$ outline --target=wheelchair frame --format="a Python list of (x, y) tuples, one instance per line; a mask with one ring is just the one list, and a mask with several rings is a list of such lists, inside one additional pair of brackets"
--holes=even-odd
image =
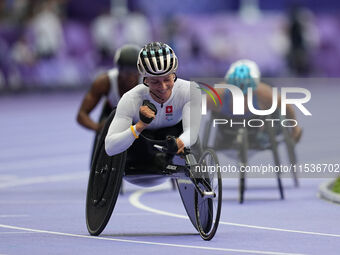
[[(230, 134), (235, 135), (236, 144), (235, 148), (233, 147), (226, 149), (234, 149), (238, 150), (238, 158), (240, 166), (247, 166), (248, 162), (248, 152), (249, 146), (248, 135), (248, 131), (247, 127), (241, 127), (235, 131), (231, 129)], [(275, 165), (278, 166), (280, 165), (280, 159), (278, 151), (278, 144), (283, 141), (278, 141), (275, 132), (276, 132), (275, 127), (271, 127), (269, 123), (265, 122), (265, 129), (269, 136), (270, 142), (270, 147), (266, 148), (258, 149), (260, 151), (270, 149), (272, 150)], [(297, 158), (295, 152), (295, 144), (289, 134), (289, 131), (287, 127), (281, 127), (283, 136), (283, 140), (286, 145), (289, 159), (291, 164), (296, 164)], [(238, 199), (241, 204), (244, 202), (244, 195), (246, 188), (246, 175), (244, 171), (241, 170), (239, 178), (239, 195)], [(208, 148), (209, 139), (211, 132), (211, 125), (207, 124), (205, 128), (204, 133), (204, 139), (202, 144), (203, 148)], [(277, 180), (280, 198), (284, 200), (284, 190), (281, 179), (281, 172), (277, 172)], [(292, 171), (292, 175), (295, 188), (299, 186), (298, 178), (296, 172)], [(221, 114), (213, 113), (211, 118), (220, 118)]]

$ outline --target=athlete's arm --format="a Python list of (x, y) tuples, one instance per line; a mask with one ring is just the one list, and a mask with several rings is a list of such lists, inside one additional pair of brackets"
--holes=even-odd
[(100, 131), (102, 127), (102, 123), (98, 123), (92, 120), (89, 115), (96, 106), (100, 100), (103, 96), (108, 94), (110, 89), (110, 83), (109, 78), (107, 74), (102, 74), (94, 81), (91, 87), (83, 99), (77, 115), (77, 122), (84, 127), (95, 131)]
[[(124, 151), (130, 147), (136, 138), (135, 137), (130, 127), (132, 123), (133, 119), (133, 111), (135, 107), (130, 101), (125, 94), (120, 100), (117, 106), (115, 116), (111, 123), (106, 136), (105, 141), (105, 147), (106, 153), (110, 156), (118, 154)], [(136, 129), (136, 126), (133, 126), (136, 135), (139, 135), (139, 133)]]
[(136, 124), (132, 126), (133, 117), (135, 112), (139, 111), (145, 116), (149, 118), (155, 118), (155, 113), (147, 106), (139, 106), (140, 102), (137, 100), (128, 96), (124, 95), (119, 102), (117, 107), (115, 116), (113, 120), (110, 125), (107, 135), (105, 139), (105, 149), (107, 154), (111, 156), (118, 154), (124, 151), (129, 148), (137, 137), (148, 125), (140, 120)]

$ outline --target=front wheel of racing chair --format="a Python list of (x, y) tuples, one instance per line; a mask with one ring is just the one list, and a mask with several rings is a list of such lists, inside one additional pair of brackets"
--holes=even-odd
[[(179, 193), (188, 216), (193, 225), (197, 230), (202, 238), (207, 241), (212, 239), (216, 233), (220, 217), (222, 202), (222, 184), (221, 173), (216, 171), (210, 174), (206, 172), (196, 172), (194, 167), (196, 166), (200, 169), (209, 169), (210, 167), (215, 168), (220, 165), (218, 159), (213, 149), (207, 149), (203, 151), (199, 140), (190, 150), (191, 151), (190, 155), (186, 156), (186, 163), (189, 168), (190, 166), (190, 174), (186, 176), (176, 178), (177, 185)], [(199, 192), (195, 187), (195, 183), (200, 188)]]
[[(204, 168), (207, 170), (202, 177), (196, 179), (199, 186), (204, 190), (209, 190), (206, 195), (203, 198), (199, 192), (195, 191), (195, 217), (197, 225), (197, 228), (202, 238), (207, 241), (213, 238), (217, 230), (219, 223), (221, 211), (222, 201), (222, 180), (221, 173), (218, 169), (219, 163), (217, 156), (212, 149), (206, 149), (202, 154), (198, 161), (198, 165), (202, 171)], [(209, 172), (209, 166), (212, 169)]]

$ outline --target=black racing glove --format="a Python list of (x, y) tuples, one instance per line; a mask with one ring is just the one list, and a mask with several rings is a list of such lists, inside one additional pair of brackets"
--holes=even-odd
[(167, 153), (172, 154), (176, 154), (178, 150), (178, 147), (176, 142), (176, 138), (173, 136), (167, 136), (166, 139), (166, 143)]
[[(145, 106), (145, 105), (149, 107), (149, 109), (151, 109), (155, 114), (156, 115), (157, 113), (157, 109), (155, 105), (148, 100), (144, 100), (143, 102), (143, 106)], [(147, 124), (151, 123), (153, 119), (154, 118), (151, 118), (147, 117), (140, 112), (139, 111), (139, 116), (141, 121)]]

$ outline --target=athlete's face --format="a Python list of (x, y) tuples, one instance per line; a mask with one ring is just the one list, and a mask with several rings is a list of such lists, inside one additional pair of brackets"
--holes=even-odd
[(125, 93), (134, 87), (139, 83), (139, 72), (135, 69), (120, 69), (119, 71), (118, 82), (119, 88), (123, 95)]
[(175, 78), (175, 74), (168, 74), (170, 75), (155, 77), (147, 77), (145, 81), (145, 82), (149, 87), (152, 98), (157, 102), (162, 103), (169, 99), (174, 85)]

